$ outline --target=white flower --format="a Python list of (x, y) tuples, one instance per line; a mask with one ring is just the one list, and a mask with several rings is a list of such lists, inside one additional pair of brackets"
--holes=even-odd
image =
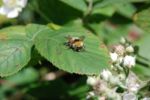
[(137, 93), (137, 92), (140, 88), (140, 83), (138, 78), (135, 74), (130, 72), (127, 79), (126, 80), (126, 84), (128, 91), (133, 93)]
[(130, 53), (134, 52), (134, 50), (133, 45), (132, 47), (131, 45), (127, 47), (126, 50), (126, 51)]
[(89, 76), (87, 80), (87, 84), (93, 86), (97, 84), (98, 80), (96, 77)]
[(110, 55), (112, 62), (116, 62), (118, 57), (118, 54), (116, 53), (110, 53)]
[(126, 55), (123, 60), (123, 65), (129, 67), (127, 68), (132, 68), (130, 67), (135, 66), (135, 57)]
[(137, 82), (136, 84), (130, 84), (128, 88), (129, 91), (135, 92), (135, 93), (139, 90), (140, 86)]
[(23, 7), (24, 8), (26, 6), (27, 2), (27, 0), (3, 0), (3, 4), (0, 8), (0, 14), (4, 15), (9, 18), (14, 18), (18, 16), (19, 14), (20, 11), (21, 13)]
[(123, 95), (123, 100), (137, 100), (137, 98), (135, 94), (131, 93), (127, 93)]
[(107, 70), (104, 69), (101, 73), (100, 76), (101, 74), (102, 79), (106, 80), (107, 82), (109, 80), (112, 75), (112, 74), (109, 70), (105, 69)]
[(110, 89), (110, 90), (106, 92), (107, 98), (106, 100), (121, 100), (121, 96), (117, 93), (116, 92), (116, 88), (114, 88)]

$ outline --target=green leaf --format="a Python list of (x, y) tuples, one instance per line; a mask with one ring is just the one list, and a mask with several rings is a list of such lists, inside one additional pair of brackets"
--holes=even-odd
[(6, 96), (5, 93), (9, 91), (9, 92), (13, 90), (13, 91), (13, 92), (17, 92), (15, 91), (14, 90), (17, 89), (17, 86), (23, 86), (24, 89), (24, 85), (26, 88), (27, 84), (29, 84), (27, 85), (31, 84), (36, 81), (39, 77), (39, 73), (35, 69), (31, 67), (28, 67), (26, 68), (14, 75), (10, 76), (6, 78), (1, 79), (4, 81), (4, 84), (1, 85), (0, 90), (0, 99), (2, 99), (1, 95), (2, 97), (4, 94), (6, 100)]
[(49, 27), (42, 25), (33, 24), (29, 24), (25, 27), (26, 35), (28, 38), (29, 39), (32, 41), (34, 41), (37, 35), (43, 31), (49, 29)]
[(12, 84), (18, 85), (22, 85), (30, 83), (38, 79), (39, 74), (34, 68), (30, 67), (29, 67), (25, 69), (19, 72), (19, 73), (14, 75), (7, 78), (6, 79), (6, 80), (9, 86), (10, 82)]
[[(53, 80), (55, 81), (50, 81), (40, 82), (40, 84), (38, 84), (36, 83), (33, 87), (29, 87), (26, 92), (24, 96), (25, 97), (29, 95), (33, 98), (37, 100), (37, 99), (40, 100), (46, 100), (44, 99), (51, 100), (63, 100), (61, 99), (66, 100), (73, 100), (71, 99), (70, 99), (68, 94), (67, 92), (69, 87), (71, 87), (62, 80)], [(30, 97), (29, 99), (31, 99)]]
[(139, 46), (139, 55), (146, 60), (150, 61), (150, 44), (149, 46), (150, 40), (150, 34), (145, 34), (145, 35), (141, 40), (137, 41), (136, 45)]
[(136, 65), (136, 66), (131, 69), (137, 74), (135, 75), (138, 75), (141, 79), (145, 79), (148, 78), (149, 80), (150, 74), (150, 67), (146, 67), (139, 64)]
[[(35, 40), (35, 45), (38, 50), (42, 56), (43, 56), (49, 60), (51, 62), (57, 67), (61, 69), (71, 73), (88, 74), (99, 74), (100, 70), (109, 66), (109, 54), (103, 43), (95, 36), (89, 33), (84, 31), (80, 31), (80, 29), (78, 28), (64, 28), (56, 31), (52, 31), (49, 29), (45, 30), (40, 33), (39, 34)], [(67, 41), (65, 37), (69, 35), (74, 36), (85, 36), (85, 41), (84, 39), (85, 45), (85, 51), (77, 52), (70, 49), (66, 46), (63, 44)]]
[(150, 0), (102, 0), (101, 2), (94, 6), (97, 7), (102, 7), (107, 6), (111, 6), (115, 4), (123, 4), (133, 2), (145, 2)]
[(115, 4), (117, 11), (117, 12), (126, 17), (131, 18), (134, 14), (136, 12), (136, 8), (131, 4), (130, 3), (126, 3), (124, 4)]
[(143, 10), (135, 14), (134, 19), (135, 23), (139, 26), (144, 30), (145, 30), (145, 31), (150, 33), (150, 8)]
[(100, 8), (94, 7), (92, 13), (93, 14), (100, 14), (108, 16), (112, 16), (115, 12), (116, 10), (114, 6), (107, 6), (105, 7)]
[(84, 12), (86, 12), (87, 8), (87, 6), (84, 0), (59, 0), (69, 5), (74, 8)]
[(30, 52), (32, 44), (25, 36), (25, 31), (23, 26), (16, 26), (18, 27), (13, 27), (7, 28), (0, 30), (0, 76), (2, 77), (11, 75), (17, 72), (21, 69), (27, 64), (30, 59)]
[[(72, 21), (72, 20), (82, 16), (82, 13), (84, 13), (80, 11), (76, 9), (75, 9), (72, 7), (64, 3), (60, 0), (31, 0), (34, 2), (31, 2), (31, 8), (32, 6), (35, 10), (42, 18), (38, 18), (37, 22), (38, 21), (39, 22), (43, 21), (45, 22), (46, 20), (46, 23), (50, 23), (50, 22), (60, 25), (60, 24), (64, 24), (70, 21)], [(78, 0), (79, 1), (83, 2), (82, 1), (82, 0)], [(72, 1), (76, 1), (76, 0), (72, 0)], [(78, 3), (77, 5), (79, 5)]]

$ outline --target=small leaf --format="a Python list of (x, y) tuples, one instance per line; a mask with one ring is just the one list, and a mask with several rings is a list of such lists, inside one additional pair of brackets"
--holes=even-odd
[[(50, 31), (52, 30), (48, 29), (39, 33), (35, 40), (35, 45), (38, 50), (42, 56), (43, 56), (49, 60), (51, 62), (57, 67), (61, 69), (71, 73), (88, 74), (99, 74), (100, 70), (109, 66), (109, 57), (108, 52), (103, 43), (95, 36), (91, 34), (84, 31), (78, 31), (81, 29), (71, 28), (65, 28), (55, 31)], [(65, 37), (69, 35), (72, 36), (77, 36), (77, 37), (81, 36), (85, 36), (85, 41), (84, 39), (85, 45), (85, 51), (77, 52), (70, 49), (66, 46), (63, 44), (67, 41)]]
[(23, 26), (16, 26), (18, 27), (13, 27), (7, 28), (0, 30), (0, 76), (2, 77), (11, 75), (17, 72), (21, 69), (27, 64), (30, 59), (30, 52), (32, 44), (25, 36), (25, 31)]

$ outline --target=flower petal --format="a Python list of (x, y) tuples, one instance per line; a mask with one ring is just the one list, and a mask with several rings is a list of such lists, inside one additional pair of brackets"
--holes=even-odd
[(0, 9), (0, 14), (5, 15), (10, 11), (6, 8), (8, 7), (2, 6)]
[(19, 14), (18, 10), (14, 9), (8, 13), (7, 16), (9, 18), (14, 18), (18, 16)]

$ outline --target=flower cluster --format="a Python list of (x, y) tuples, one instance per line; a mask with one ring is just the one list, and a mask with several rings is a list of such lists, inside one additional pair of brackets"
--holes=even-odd
[(27, 0), (3, 0), (3, 4), (0, 8), (0, 14), (3, 15), (4, 15), (8, 18), (14, 18), (18, 16), (19, 14), (20, 11), (21, 13), (23, 7), (24, 8), (26, 6), (27, 2)]
[(136, 100), (138, 99), (137, 94), (139, 90), (142, 86), (142, 81), (138, 79), (138, 78), (130, 69), (135, 66), (136, 58), (136, 57), (134, 53), (135, 50), (131, 43), (124, 38), (123, 37), (118, 45), (112, 46), (110, 54), (112, 64), (110, 69), (105, 69), (101, 72), (99, 76), (89, 76), (87, 80), (87, 84), (91, 85), (93, 87), (93, 91), (89, 92), (88, 96), (87, 94), (87, 99), (94, 98), (98, 98), (98, 100)]

